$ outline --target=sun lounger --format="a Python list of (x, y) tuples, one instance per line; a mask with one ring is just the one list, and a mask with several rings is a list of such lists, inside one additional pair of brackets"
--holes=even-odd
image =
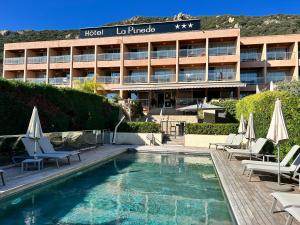
[(273, 192), (275, 193), (271, 193), (272, 198), (273, 196), (273, 201), (272, 205), (271, 212), (274, 212), (276, 206), (278, 201), (280, 203), (283, 209), (288, 207), (295, 206), (299, 206), (300, 208), (300, 194), (291, 193), (279, 192)]
[[(298, 145), (294, 145), (281, 162), (280, 165), (283, 166), (287, 166), (290, 161), (297, 155), (300, 154), (300, 146)], [(262, 161), (246, 160), (242, 160), (242, 165), (244, 166), (248, 164), (263, 165), (267, 165), (274, 166), (278, 165), (278, 162), (268, 162)]]
[[(283, 175), (285, 175), (293, 179), (296, 179), (296, 176), (299, 176), (300, 160), (300, 155), (297, 156), (297, 157), (290, 166), (280, 167), (280, 173)], [(251, 181), (251, 178), (254, 172), (258, 171), (259, 172), (267, 172), (271, 173), (278, 174), (278, 165), (276, 166), (257, 165), (252, 164), (247, 164), (249, 165), (246, 165), (245, 169), (250, 171), (249, 176), (249, 181)]]
[(0, 174), (3, 186), (5, 186), (4, 174), (4, 170), (0, 170)]
[(291, 225), (294, 219), (296, 219), (299, 223), (300, 221), (300, 207), (289, 207), (284, 210), (289, 214), (286, 224), (287, 225)]
[(226, 139), (225, 143), (209, 143), (209, 150), (211, 146), (214, 145), (215, 145), (217, 150), (218, 146), (223, 146), (227, 144), (232, 144), (232, 142), (234, 138), (236, 135), (237, 134), (232, 134), (234, 133), (230, 134), (229, 134)]
[(59, 151), (55, 150), (53, 146), (47, 137), (41, 137), (38, 142), (43, 153), (50, 154), (63, 154), (71, 156), (78, 156), (79, 161), (81, 161), (80, 155), (80, 151)]
[(259, 138), (253, 145), (251, 148), (251, 150), (249, 149), (237, 149), (225, 148), (225, 149), (228, 153), (228, 159), (231, 160), (232, 156), (237, 155), (251, 156), (250, 155), (250, 154), (255, 156), (257, 157), (262, 154), (261, 153), (263, 149), (263, 148), (267, 142), (267, 139), (263, 138)]
[(67, 159), (69, 164), (70, 164), (70, 156), (69, 156), (65, 154), (47, 154), (42, 152), (38, 143), (36, 149), (37, 149), (36, 154), (34, 153), (35, 147), (35, 145), (34, 140), (33, 140), (29, 138), (25, 137), (21, 139), (23, 144), (24, 144), (25, 148), (25, 149), (30, 157), (34, 157), (35, 156), (39, 158), (48, 159), (52, 159), (56, 161), (57, 168), (59, 165), (58, 161), (60, 160)]

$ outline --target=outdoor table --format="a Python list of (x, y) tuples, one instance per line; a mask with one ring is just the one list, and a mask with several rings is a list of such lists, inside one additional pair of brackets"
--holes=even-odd
[(43, 159), (26, 159), (24, 160), (23, 160), (21, 164), (21, 169), (23, 173), (25, 168), (26, 171), (28, 169), (28, 165), (31, 164), (39, 170), (42, 168), (43, 168)]

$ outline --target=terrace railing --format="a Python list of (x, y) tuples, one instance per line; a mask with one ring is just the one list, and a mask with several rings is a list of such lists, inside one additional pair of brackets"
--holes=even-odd
[(176, 58), (176, 50), (160, 50), (156, 51), (152, 51), (151, 54), (151, 58), (154, 59), (170, 58)]
[(272, 52), (267, 52), (267, 59), (270, 60), (290, 60), (292, 55), (292, 52), (276, 51), (270, 51)]
[(7, 78), (7, 80), (18, 81), (24, 81), (24, 78), (22, 77), (18, 77), (16, 78)]
[(70, 55), (63, 55), (59, 56), (50, 56), (50, 63), (69, 63), (71, 58)]
[(99, 61), (116, 61), (120, 60), (120, 53), (100, 53), (102, 54), (98, 54), (97, 59)]
[(196, 57), (205, 56), (206, 53), (205, 48), (196, 48), (194, 49), (180, 49), (179, 52), (179, 56), (182, 57)]
[(162, 83), (175, 82), (176, 78), (175, 80), (175, 74), (165, 74), (163, 75), (152, 75), (151, 78), (151, 83)]
[(70, 78), (68, 77), (57, 77), (53, 78), (49, 78), (49, 84), (58, 85), (69, 85), (70, 83)]
[(73, 61), (76, 62), (90, 62), (95, 60), (95, 55), (93, 54), (83, 54), (81, 55), (74, 55), (73, 57)]
[(148, 59), (148, 52), (146, 51), (141, 51), (139, 52), (128, 52), (124, 53), (124, 58), (127, 60), (137, 60)]
[(205, 79), (205, 72), (200, 72), (202, 73), (189, 73), (179, 74), (179, 82), (191, 82), (204, 81)]
[(37, 83), (38, 84), (47, 83), (47, 79), (45, 78), (28, 78), (25, 80), (31, 83)]
[(271, 82), (271, 81), (275, 82), (284, 81), (290, 81), (292, 80), (292, 76), (276, 75), (268, 74), (267, 77), (267, 82)]
[(223, 71), (225, 72), (209, 72), (208, 76), (208, 80), (211, 81), (230, 81), (235, 80), (236, 73), (234, 72), (229, 72)]
[(116, 84), (120, 83), (120, 76), (99, 76), (96, 78), (97, 82), (99, 82), (105, 84)]
[(33, 57), (28, 57), (27, 59), (27, 63), (30, 64), (43, 64), (47, 63), (47, 56), (37, 56)]
[(248, 74), (241, 74), (241, 82), (243, 82), (249, 84), (263, 84), (264, 82), (264, 77), (259, 76), (254, 74), (250, 74), (250, 73)]
[(73, 77), (73, 81), (76, 81), (77, 80), (81, 82), (82, 83), (84, 83), (86, 81), (93, 80), (93, 77), (91, 76), (87, 76), (83, 77)]
[(133, 76), (128, 76), (124, 77), (124, 83), (130, 83), (128, 84), (135, 83), (147, 83), (147, 75), (135, 75)]
[(5, 58), (4, 63), (7, 65), (11, 65), (24, 64), (24, 57), (14, 57), (12, 58)]
[(233, 46), (229, 46), (225, 47), (210, 47), (209, 50), (209, 56), (213, 56), (230, 55), (235, 55), (236, 53), (236, 48)]
[(240, 57), (242, 62), (255, 61), (261, 61), (261, 53), (255, 52), (241, 52), (241, 53)]

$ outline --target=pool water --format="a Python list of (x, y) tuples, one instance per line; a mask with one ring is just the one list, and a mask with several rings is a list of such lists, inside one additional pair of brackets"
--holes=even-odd
[(123, 225), (132, 224), (167, 225), (176, 224), (181, 225), (216, 224), (233, 224), (227, 201), (225, 199), (211, 159), (207, 156), (197, 156), (173, 154), (124, 153), (115, 159), (104, 164), (76, 174), (67, 178), (62, 179), (34, 190), (31, 190), (5, 200), (0, 203), (0, 225), (16, 225), (20, 224), (33, 225), (46, 225), (50, 224), (69, 225), (109, 225), (118, 224)]

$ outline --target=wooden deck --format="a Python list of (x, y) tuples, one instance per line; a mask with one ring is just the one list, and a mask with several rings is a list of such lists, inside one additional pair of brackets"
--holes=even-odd
[[(247, 225), (276, 225), (285, 224), (287, 214), (284, 212), (280, 212), (272, 213), (270, 211), (272, 202), (272, 198), (270, 195), (273, 191), (266, 185), (271, 182), (276, 182), (276, 176), (268, 174), (261, 175), (255, 174), (253, 177), (252, 182), (248, 182), (248, 178), (246, 175), (242, 175), (242, 168), (240, 159), (233, 158), (231, 161), (228, 161), (226, 152), (213, 150), (212, 149), (211, 154), (220, 178), (233, 212), (239, 225)], [(297, 185), (294, 192), (299, 192)], [(295, 220), (293, 225), (300, 225)]]

